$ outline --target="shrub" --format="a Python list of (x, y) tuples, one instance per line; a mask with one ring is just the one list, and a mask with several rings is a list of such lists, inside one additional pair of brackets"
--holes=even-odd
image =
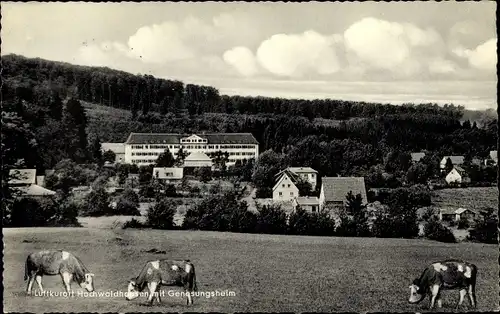
[(109, 197), (103, 187), (99, 187), (88, 194), (85, 200), (85, 207), (84, 205), (80, 214), (83, 216), (95, 216), (93, 217), (99, 216), (110, 215), (112, 214), (112, 210), (109, 205)]
[(457, 243), (456, 239), (452, 231), (436, 219), (431, 219), (424, 227), (424, 234), (428, 239), (448, 243)]
[(470, 223), (468, 219), (464, 217), (461, 217), (461, 218), (458, 223), (458, 229), (468, 229), (470, 227)]
[(497, 219), (494, 214), (495, 209), (487, 209), (484, 214), (484, 219), (478, 218), (477, 217), (474, 228), (469, 231), (468, 239), (474, 241), (491, 244), (498, 244), (498, 223)]
[(147, 227), (145, 224), (134, 218), (131, 218), (133, 219), (127, 221), (122, 225), (122, 229), (133, 228), (135, 228), (139, 229)]
[(12, 209), (9, 224), (10, 227), (31, 227), (54, 226), (80, 226), (77, 219), (78, 212), (76, 206), (73, 204), (62, 204), (60, 205), (51, 200), (39, 200), (31, 198), (22, 198), (14, 201), (12, 205)]
[(286, 233), (287, 229), (287, 219), (286, 214), (282, 208), (278, 205), (271, 205), (257, 206), (258, 211), (256, 225), (256, 232), (260, 233), (271, 234), (282, 234)]
[(137, 194), (131, 189), (124, 190), (117, 203), (116, 207), (113, 212), (113, 214), (120, 215), (127, 215), (140, 216), (140, 213), (138, 209), (139, 205), (139, 198)]
[(177, 210), (178, 203), (166, 199), (164, 199), (159, 201), (152, 207), (148, 210), (147, 217), (146, 225), (155, 229), (173, 229), (174, 225), (174, 216)]
[(170, 197), (177, 197), (178, 195), (175, 186), (172, 184), (167, 184), (165, 187), (165, 196)]

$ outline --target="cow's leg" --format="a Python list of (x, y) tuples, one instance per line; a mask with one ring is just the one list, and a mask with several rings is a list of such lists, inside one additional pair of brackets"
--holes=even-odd
[(193, 303), (192, 297), (191, 295), (191, 291), (188, 289), (185, 290), (187, 297), (187, 305), (192, 305)]
[(160, 292), (160, 285), (158, 284), (157, 288), (155, 292), (156, 292), (156, 299), (159, 304), (161, 303)]
[(440, 291), (440, 286), (438, 285), (432, 285), (430, 291), (431, 289), (431, 296), (430, 305), (430, 309), (433, 309), (435, 305), (436, 299)]
[(154, 281), (153, 281), (149, 283), (148, 284), (149, 292), (148, 301), (150, 304), (151, 305), (153, 304), (154, 300), (155, 293), (157, 289), (158, 285), (158, 283)]
[(43, 293), (44, 289), (43, 291), (42, 280), (42, 275), (40, 274), (36, 274), (36, 277), (35, 278), (39, 288), (42, 293)]
[(31, 295), (32, 291), (33, 284), (35, 280), (35, 278), (33, 274), (30, 274), (29, 277), (26, 291), (27, 293), (27, 295)]
[(477, 302), (475, 292), (475, 286), (471, 284), (470, 286), (469, 284), (468, 291), (469, 299), (470, 303), (473, 308), (476, 308), (477, 304)]
[(63, 283), (63, 284), (65, 287), (66, 291), (68, 294), (68, 296), (71, 295), (71, 284), (72, 276), (70, 273), (66, 272), (62, 272), (61, 275)]
[(459, 301), (456, 307), (456, 309), (457, 311), (462, 304), (464, 300), (464, 298), (467, 293), (468, 292), (464, 289), (462, 289), (459, 291), (460, 293)]

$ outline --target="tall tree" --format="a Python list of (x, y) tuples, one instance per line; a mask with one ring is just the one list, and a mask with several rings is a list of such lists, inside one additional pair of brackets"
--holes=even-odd
[(159, 167), (170, 167), (174, 166), (175, 162), (175, 160), (172, 154), (168, 148), (166, 148), (164, 152), (159, 155), (157, 160), (156, 162), (156, 166)]

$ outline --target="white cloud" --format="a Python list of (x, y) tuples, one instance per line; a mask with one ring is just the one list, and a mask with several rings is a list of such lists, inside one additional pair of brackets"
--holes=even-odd
[(223, 57), (224, 61), (235, 68), (241, 75), (246, 76), (252, 76), (256, 74), (258, 70), (256, 61), (255, 57), (250, 49), (246, 47), (241, 46), (235, 47), (231, 49), (224, 52)]
[(307, 31), (301, 34), (276, 34), (267, 39), (262, 42), (257, 50), (256, 56), (260, 65), (271, 73), (279, 76), (294, 77), (299, 77), (309, 73), (314, 73), (323, 75), (330, 74), (337, 72), (340, 68), (334, 45), (338, 42), (339, 36), (324, 36), (314, 31)]
[(435, 59), (437, 60), (433, 60), (429, 63), (428, 68), (430, 73), (441, 74), (446, 74), (453, 73), (457, 70), (457, 66), (452, 62), (448, 60), (442, 59)]
[(471, 51), (468, 57), (470, 65), (476, 68), (483, 70), (490, 70), (495, 71), (497, 63), (497, 54), (496, 50), (497, 46), (497, 38), (493, 38), (480, 45), (475, 49)]

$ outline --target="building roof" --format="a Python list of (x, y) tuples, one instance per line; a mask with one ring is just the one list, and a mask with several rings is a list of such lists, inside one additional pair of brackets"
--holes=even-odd
[(295, 199), (298, 205), (311, 206), (319, 205), (319, 201), (317, 197), (298, 197)]
[(183, 168), (173, 167), (157, 167), (153, 168), (153, 177), (159, 179), (182, 179), (183, 177)]
[(286, 169), (282, 171), (281, 174), (276, 181), (275, 185), (273, 187), (273, 191), (277, 188), (279, 184), (286, 175), (289, 179), (290, 179), (291, 183), (295, 185), (298, 181), (298, 176), (292, 172), (287, 169)]
[(454, 169), (462, 176), (468, 176), (468, 174), (462, 167), (458, 166), (454, 166)]
[(208, 161), (212, 162), (212, 159), (206, 154), (202, 152), (192, 152), (186, 157), (184, 161)]
[(497, 150), (493, 150), (495, 151), (490, 151), (490, 158), (495, 161), (498, 161)]
[(296, 173), (317, 173), (319, 172), (310, 167), (289, 167), (288, 169), (293, 172)]
[(35, 184), (36, 182), (36, 169), (11, 169), (9, 172), (9, 184)]
[(464, 156), (444, 156), (442, 160), (442, 162), (446, 163), (446, 159), (449, 157), (453, 165), (457, 165), (465, 163), (464, 162)]
[(364, 203), (367, 203), (367, 198), (366, 191), (365, 182), (363, 177), (322, 177), (322, 188), (326, 202), (341, 202), (339, 201), (346, 202), (346, 196), (351, 190), (354, 195), (361, 194)]
[(417, 162), (425, 156), (425, 153), (423, 152), (419, 152), (415, 153), (411, 153), (411, 155), (412, 161)]
[(458, 208), (458, 209), (450, 207), (446, 207), (444, 208), (440, 208), (440, 213), (444, 215), (450, 215), (461, 214), (465, 212), (466, 211), (468, 211), (476, 213), (476, 211), (470, 209), (462, 208)]
[[(168, 144), (179, 144), (181, 138), (190, 137), (192, 134), (161, 133), (131, 133), (128, 138), (125, 144), (159, 144), (163, 143)], [(206, 133), (204, 134), (195, 134), (200, 137), (207, 139), (208, 144), (260, 144), (251, 133)]]
[(16, 187), (12, 189), (14, 189), (18, 191), (23, 195), (32, 196), (49, 196), (54, 195), (57, 193), (56, 192), (45, 188), (38, 185), (33, 184), (29, 186)]
[(123, 143), (101, 143), (101, 149), (102, 151), (106, 151), (110, 150), (116, 154), (124, 154), (125, 152), (125, 144)]

